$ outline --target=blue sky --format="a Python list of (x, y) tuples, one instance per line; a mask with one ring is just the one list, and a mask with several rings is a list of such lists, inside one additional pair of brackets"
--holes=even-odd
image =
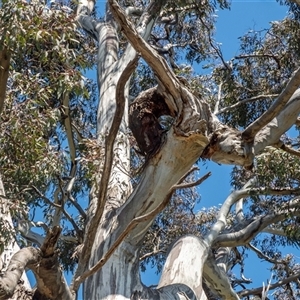
[[(279, 5), (276, 1), (266, 0), (249, 1), (245, 0), (233, 0), (231, 10), (222, 10), (218, 11), (218, 18), (216, 27), (216, 41), (221, 43), (221, 49), (226, 60), (229, 60), (238, 53), (239, 45), (238, 37), (240, 37), (250, 30), (259, 30), (268, 28), (271, 21), (282, 20), (287, 13), (287, 7)], [(201, 167), (201, 175), (211, 170), (212, 176), (199, 187), (199, 193), (201, 196), (201, 202), (196, 206), (196, 210), (206, 207), (217, 206), (223, 202), (229, 194), (232, 189), (230, 185), (230, 178), (231, 166), (221, 166), (210, 162)], [(257, 259), (254, 255), (250, 254), (246, 261), (244, 274), (246, 278), (251, 278), (254, 282), (247, 287), (256, 287), (261, 286), (263, 282), (266, 283), (270, 278), (269, 264)], [(159, 276), (155, 274), (154, 269), (149, 269), (146, 273), (142, 273), (143, 282), (148, 285), (157, 284)], [(300, 256), (298, 249), (296, 255)], [(194, 66), (196, 72), (198, 71), (196, 66)]]
[[(277, 2), (269, 0), (252, 1), (242, 0), (233, 0), (231, 10), (218, 11), (218, 16), (216, 36), (216, 40), (222, 44), (222, 51), (226, 60), (228, 60), (238, 53), (239, 45), (237, 39), (251, 29), (260, 30), (268, 27), (270, 21), (279, 20), (283, 18), (286, 14), (287, 8), (279, 5)], [(201, 197), (201, 201), (195, 210), (199, 210), (204, 207), (216, 206), (223, 202), (229, 194), (231, 190), (230, 183), (230, 178), (231, 166), (218, 165), (214, 163), (208, 162), (204, 166), (200, 166), (202, 175), (209, 171), (212, 171), (212, 176), (200, 186), (199, 191)], [(255, 279), (253, 287), (261, 285), (263, 281), (265, 282), (269, 279), (270, 273), (266, 270), (267, 264), (260, 262), (253, 257), (249, 257), (250, 264), (245, 266), (245, 277)], [(143, 282), (147, 285), (157, 284), (159, 276), (155, 274), (154, 269), (150, 269), (142, 275)], [(97, 1), (98, 9), (103, 10), (105, 1)], [(198, 70), (194, 65), (196, 73)]]

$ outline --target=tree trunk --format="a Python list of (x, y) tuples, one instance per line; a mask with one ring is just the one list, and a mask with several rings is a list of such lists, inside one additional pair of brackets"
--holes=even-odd
[[(1, 273), (6, 271), (13, 256), (16, 253), (20, 250), (20, 248), (15, 240), (15, 233), (9, 206), (7, 202), (4, 189), (3, 184), (1, 177), (0, 178), (0, 225), (2, 237), (6, 237), (5, 241), (1, 239), (0, 248), (0, 255), (1, 253), (0, 262), (0, 269)], [(7, 291), (10, 291), (11, 297), (10, 299), (15, 300), (22, 299), (27, 300), (31, 299), (32, 295), (28, 290), (31, 288), (29, 281), (25, 273), (22, 274), (20, 283), (18, 285), (15, 290), (15, 285), (13, 285), (14, 280), (14, 274), (9, 272), (8, 273), (8, 280), (5, 282), (2, 281), (0, 287), (0, 300), (2, 297), (7, 295)], [(1, 292), (2, 288), (4, 291), (3, 295)], [(10, 275), (13, 277), (9, 279)]]

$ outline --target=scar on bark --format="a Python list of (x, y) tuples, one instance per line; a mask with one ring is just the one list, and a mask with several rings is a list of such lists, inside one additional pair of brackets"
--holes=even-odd
[(157, 91), (157, 86), (141, 93), (133, 102), (130, 106), (129, 115), (129, 126), (132, 133), (135, 138), (140, 150), (143, 155), (152, 156), (158, 151), (161, 145), (163, 137), (164, 132), (166, 131), (162, 126), (159, 120), (160, 116), (169, 116), (173, 117), (170, 110), (165, 101), (164, 97)]
[(236, 129), (227, 126), (223, 126), (223, 127), (215, 131), (212, 135), (209, 143), (202, 153), (201, 157), (211, 159), (219, 163), (228, 164), (237, 164), (243, 166), (245, 169), (250, 170), (253, 168), (253, 162), (254, 156), (252, 152), (252, 146), (245, 142), (242, 138), (242, 132)]

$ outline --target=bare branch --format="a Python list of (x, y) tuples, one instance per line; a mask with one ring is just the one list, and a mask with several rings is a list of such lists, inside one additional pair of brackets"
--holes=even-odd
[(218, 92), (218, 96), (217, 101), (215, 105), (214, 112), (214, 114), (218, 114), (219, 110), (219, 105), (221, 100), (222, 88), (223, 82), (219, 84)]
[(228, 277), (226, 273), (217, 265), (214, 258), (212, 254), (210, 253), (206, 261), (205, 262), (203, 269), (203, 276), (205, 279), (210, 289), (212, 289), (216, 295), (217, 295), (223, 299), (237, 300), (241, 299), (239, 297), (234, 290), (233, 290)]
[(20, 220), (18, 223), (18, 229), (23, 237), (27, 240), (28, 240), (39, 246), (41, 246), (44, 241), (44, 237), (39, 234), (36, 233), (31, 230), (32, 227), (35, 227), (35, 225), (31, 222), (27, 220)]
[(51, 206), (58, 208), (61, 208), (61, 205), (54, 203), (48, 198), (40, 192), (38, 188), (33, 185), (31, 185), (31, 186), (41, 199), (45, 201), (45, 203), (46, 203)]
[[(114, 145), (115, 139), (117, 134), (122, 120), (125, 104), (124, 89), (128, 79), (131, 75), (135, 68), (137, 60), (136, 56), (127, 66), (124, 70), (118, 82), (116, 92), (116, 109), (112, 125), (111, 126), (110, 131), (106, 139), (105, 146), (105, 156), (104, 163), (101, 180), (99, 186), (98, 203), (96, 211), (89, 225), (86, 235), (88, 238), (85, 242), (82, 249), (82, 257), (79, 263), (85, 265), (89, 258), (92, 247), (99, 223), (101, 219), (104, 209), (110, 174), (111, 174), (112, 164), (114, 156)], [(79, 279), (75, 279), (74, 284), (74, 290), (76, 291), (82, 281)], [(94, 273), (94, 272), (90, 274), (85, 276), (83, 280)], [(95, 272), (100, 268), (99, 266)], [(82, 278), (83, 275), (79, 277)]]
[(237, 108), (242, 105), (247, 103), (252, 102), (263, 99), (270, 98), (274, 98), (278, 96), (278, 94), (269, 94), (265, 95), (264, 94), (256, 96), (253, 97), (238, 101), (238, 102), (232, 105), (221, 109), (214, 113), (219, 114), (224, 113), (228, 111), (230, 111)]
[(252, 142), (257, 133), (265, 126), (274, 118), (279, 114), (285, 105), (290, 99), (299, 86), (300, 80), (300, 67), (294, 73), (284, 89), (270, 108), (255, 121), (251, 124), (243, 131), (242, 136), (243, 140), (247, 142)]
[(139, 258), (139, 261), (142, 261), (151, 256), (153, 256), (159, 253), (166, 253), (167, 251), (160, 249), (156, 250), (155, 250), (151, 252), (145, 254)]
[(62, 104), (63, 115), (62, 117), (64, 122), (64, 126), (66, 131), (67, 138), (70, 152), (70, 158), (73, 165), (75, 162), (76, 153), (76, 149), (75, 145), (73, 132), (72, 128), (70, 112), (69, 101), (69, 93), (70, 92), (66, 91), (63, 96), (63, 106)]
[(286, 263), (282, 260), (277, 260), (273, 259), (270, 257), (266, 255), (261, 251), (250, 243), (249, 244), (245, 246), (255, 252), (260, 259), (263, 259), (271, 263), (276, 264), (283, 264)]
[(181, 104), (175, 100), (180, 99), (178, 90), (180, 85), (178, 80), (173, 72), (168, 65), (164, 58), (159, 55), (139, 34), (127, 18), (118, 4), (115, 0), (110, 0), (109, 3), (110, 3), (112, 12), (116, 20), (121, 27), (124, 33), (134, 49), (139, 52), (155, 73), (158, 79), (168, 91), (173, 98), (173, 102), (168, 104), (169, 107), (173, 114), (177, 114), (175, 112), (181, 111)]
[(298, 89), (292, 96), (290, 100), (284, 107), (280, 113), (270, 122), (263, 128), (259, 131), (255, 137), (254, 142), (254, 153), (257, 154), (261, 153), (267, 146), (271, 146), (279, 142), (281, 135), (285, 133), (290, 127), (294, 125), (298, 117), (300, 109), (300, 89)]
[(8, 299), (13, 295), (19, 281), (26, 267), (33, 264), (38, 264), (41, 258), (41, 254), (39, 250), (38, 250), (33, 247), (27, 247), (20, 250), (13, 255), (7, 268), (5, 272), (1, 275), (0, 280), (0, 299)]
[[(280, 189), (254, 188), (246, 188), (234, 192), (229, 195), (222, 206), (220, 210), (217, 218), (217, 222), (213, 225), (210, 231), (205, 238), (205, 240), (209, 245), (213, 244), (218, 241), (231, 240), (235, 235), (235, 241), (244, 241), (244, 237), (247, 241), (246, 233), (251, 236), (257, 234), (258, 226), (260, 230), (271, 224), (272, 222), (276, 222), (285, 218), (286, 217), (285, 213), (287, 212), (282, 213), (282, 210), (286, 209), (287, 210), (295, 206), (299, 201), (298, 199), (289, 202), (287, 207), (281, 206), (282, 209), (280, 212), (274, 212), (274, 214), (265, 216), (255, 220), (249, 225), (245, 228), (241, 230), (237, 233), (223, 234), (219, 235), (222, 230), (224, 229), (227, 224), (227, 216), (233, 204), (234, 204), (239, 200), (244, 197), (255, 194), (256, 195), (269, 193), (268, 194), (272, 195), (283, 195), (300, 194), (300, 189), (293, 190), (289, 188), (285, 189)], [(233, 247), (237, 245), (233, 243), (227, 244), (222, 244), (222, 246), (226, 246)], [(296, 212), (296, 214), (300, 214), (300, 212)], [(237, 234), (240, 237), (236, 237)]]
[[(292, 208), (297, 204), (293, 204), (289, 203), (291, 204), (285, 206), (287, 207), (268, 215), (255, 218), (251, 221), (245, 227), (238, 231), (233, 233), (227, 233), (221, 234), (217, 236), (213, 243), (216, 246), (232, 247), (244, 245), (248, 243), (258, 234), (265, 228), (271, 224), (276, 223), (285, 219), (289, 216), (299, 216), (300, 212)], [(294, 202), (300, 204), (298, 199)]]
[(268, 227), (266, 229), (265, 227), (262, 231), (262, 232), (271, 234), (285, 237), (287, 236), (286, 232), (283, 230), (278, 228)]
[(79, 25), (93, 38), (97, 41), (98, 39), (98, 34), (96, 29), (96, 25), (98, 24), (90, 15), (93, 11), (95, 4), (95, 0), (80, 0), (78, 4), (76, 13), (77, 17), (76, 18)]
[[(271, 290), (284, 285), (293, 281), (295, 281), (299, 278), (300, 274), (300, 272), (299, 272), (295, 274), (286, 278), (287, 279), (279, 280), (278, 282), (269, 285), (269, 290)], [(237, 293), (241, 297), (245, 297), (251, 295), (260, 295), (262, 292), (264, 288), (265, 287), (258, 287), (260, 288), (250, 289), (246, 289)]]
[(213, 173), (209, 172), (197, 180), (193, 182), (184, 183), (175, 185), (172, 187), (175, 189), (180, 189), (193, 187), (199, 185), (204, 182), (207, 178), (211, 176), (211, 174)]
[(71, 194), (70, 194), (68, 198), (69, 198), (70, 201), (73, 205), (78, 211), (83, 219), (85, 220), (86, 218), (86, 214), (84, 210), (74, 198), (73, 198)]
[[(64, 205), (60, 204), (57, 204), (53, 202), (41, 193), (38, 189), (38, 188), (33, 185), (31, 186), (34, 190), (39, 196), (42, 199), (49, 205), (54, 207), (66, 217), (73, 226), (73, 227), (77, 234), (79, 239), (82, 235), (82, 232), (77, 225), (75, 221), (64, 208)], [(82, 211), (82, 208), (78, 205), (76, 205), (77, 207), (79, 206)], [(84, 216), (86, 215), (83, 210)], [(74, 202), (76, 201), (73, 198)], [(60, 220), (60, 217), (57, 218)]]

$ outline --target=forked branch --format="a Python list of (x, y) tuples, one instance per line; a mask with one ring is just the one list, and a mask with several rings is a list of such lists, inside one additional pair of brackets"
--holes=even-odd
[(180, 83), (173, 72), (168, 65), (164, 58), (159, 55), (139, 34), (130, 22), (121, 8), (115, 0), (108, 0), (111, 6), (111, 10), (113, 14), (115, 19), (121, 27), (124, 33), (134, 49), (139, 53), (141, 53), (142, 56), (155, 73), (158, 79), (168, 91), (173, 98), (173, 103), (168, 103), (172, 113), (181, 111), (181, 108), (177, 100), (179, 97), (178, 88), (179, 90)]

